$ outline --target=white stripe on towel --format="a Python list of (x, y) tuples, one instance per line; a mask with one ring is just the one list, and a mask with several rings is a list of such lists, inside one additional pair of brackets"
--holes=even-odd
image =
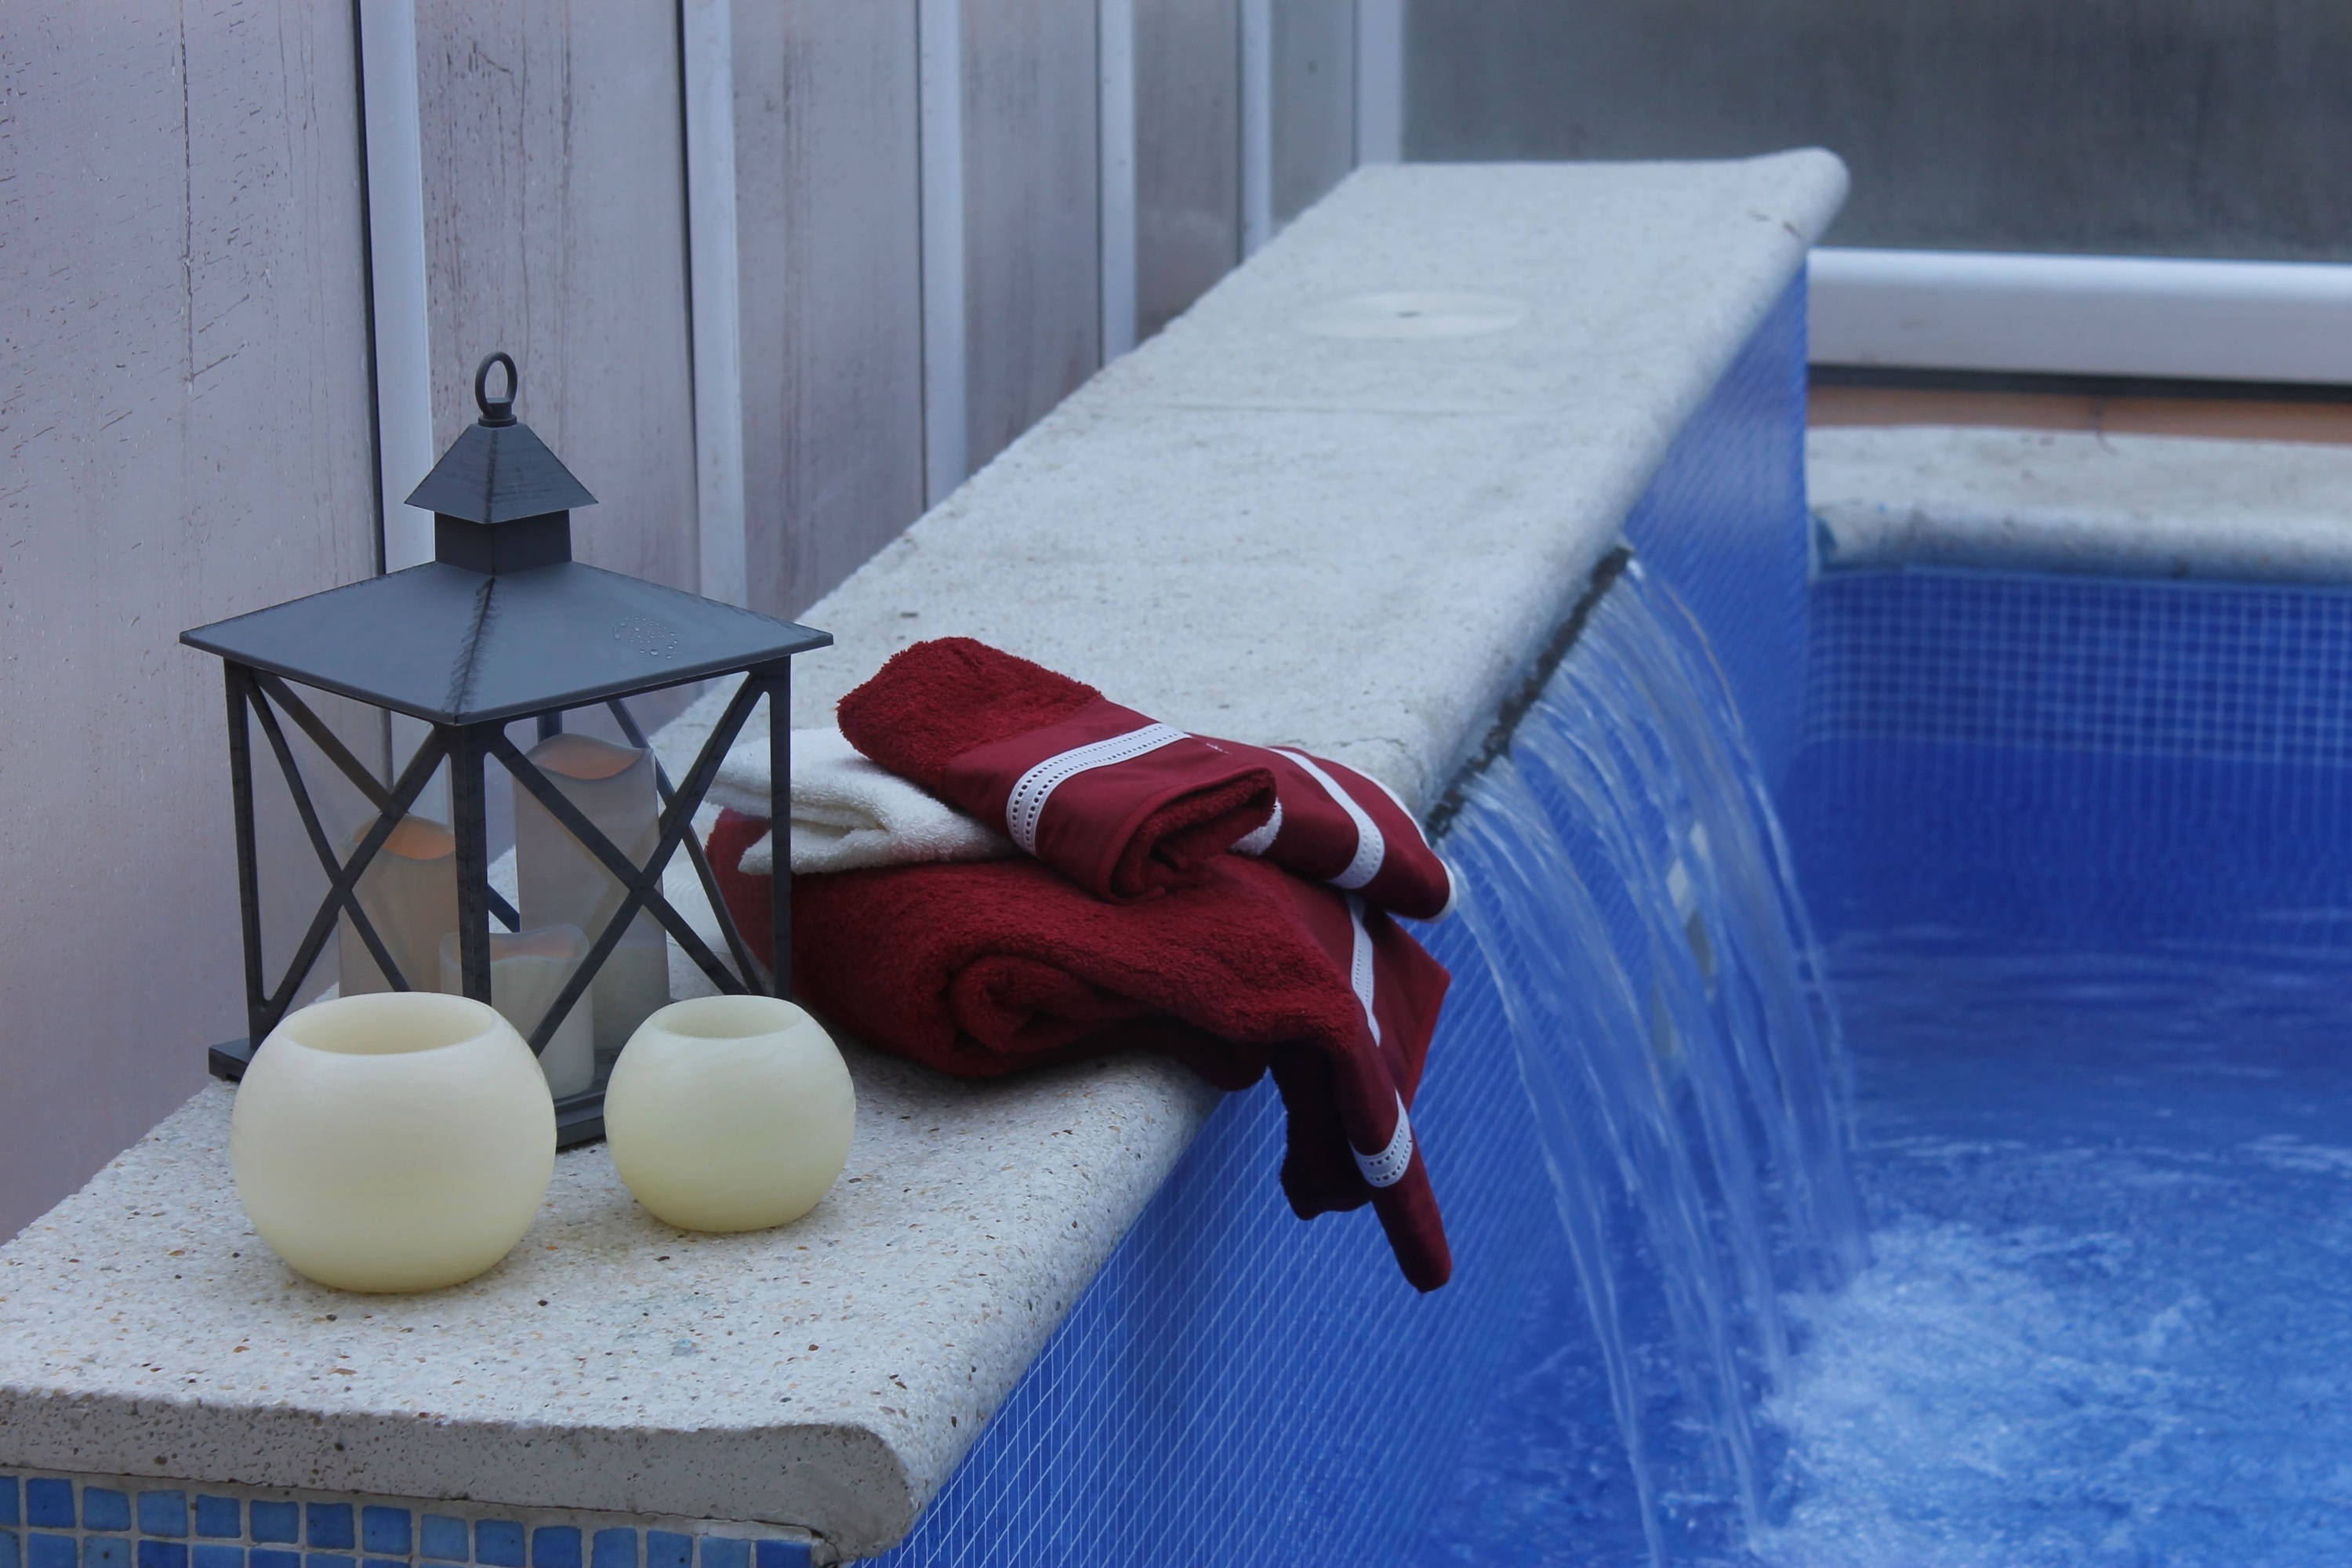
[[(1397, 1100), (1397, 1121), (1391, 1140), (1383, 1150), (1369, 1155), (1350, 1146), (1351, 1154), (1367, 1182), (1375, 1188), (1390, 1187), (1403, 1177), (1412, 1158), (1413, 1140), (1406, 1110), (1400, 1094)], [(1374, 956), (1370, 934), (1363, 921), (1364, 900), (1352, 894), (1347, 899), (1353, 934), (1349, 982), (1361, 1005), (1375, 1045), (1380, 1042), (1381, 1031), (1374, 1010), (1375, 983)]]
[(1397, 1120), (1394, 1132), (1388, 1145), (1376, 1154), (1368, 1155), (1350, 1147), (1350, 1152), (1366, 1181), (1375, 1188), (1386, 1188), (1402, 1180), (1409, 1168), (1413, 1152), (1413, 1139), (1407, 1112), (1400, 1096), (1397, 1104)]
[(1381, 1043), (1381, 1031), (1374, 1007), (1375, 985), (1374, 955), (1370, 937), (1363, 921), (1364, 900), (1351, 894), (1348, 900), (1352, 932), (1350, 982), (1364, 1013), (1374, 1045)]
[(1071, 777), (1088, 770), (1128, 761), (1187, 737), (1187, 733), (1167, 724), (1154, 722), (1132, 731), (1068, 750), (1044, 760), (1024, 773), (1013, 786), (1004, 813), (1009, 834), (1024, 853), (1037, 853), (1037, 831), (1044, 809), (1054, 791)]
[(1365, 886), (1379, 873), (1385, 856), (1385, 840), (1381, 829), (1357, 801), (1308, 755), (1287, 748), (1273, 748), (1294, 761), (1313, 777), (1331, 799), (1346, 812), (1355, 827), (1359, 840), (1349, 865), (1328, 880), (1335, 886), (1350, 890)]
[(1271, 847), (1279, 835), (1283, 822), (1283, 807), (1277, 796), (1271, 816), (1265, 824), (1236, 841), (1232, 847), (1233, 852), (1252, 858), (1261, 857)]

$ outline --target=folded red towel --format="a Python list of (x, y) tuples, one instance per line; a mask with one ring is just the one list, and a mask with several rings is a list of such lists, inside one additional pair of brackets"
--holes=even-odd
[(1271, 819), (1276, 798), (1270, 771), (1102, 698), (1095, 689), (974, 640), (952, 637), (905, 648), (838, 704), (841, 732), (864, 755), (989, 824), (1003, 823), (1017, 845), (1097, 896), (1125, 902), (1191, 882), (1202, 865)]
[(1413, 919), (1437, 919), (1451, 907), (1451, 878), (1409, 812), (1378, 783), (1341, 764), (1299, 752), (1187, 734), (1102, 698), (1095, 689), (968, 637), (930, 640), (903, 650), (839, 704), (842, 732), (865, 755), (991, 824), (1003, 822), (1017, 844), (1095, 893), (1129, 900), (1189, 880), (1207, 858), (1231, 847)]
[[(865, 1042), (960, 1077), (986, 1077), (1114, 1048), (1146, 1047), (1178, 1057), (1221, 1088), (1242, 1088), (1271, 1064), (1289, 1117), (1283, 1188), (1300, 1217), (1372, 1204), (1408, 1280), (1424, 1291), (1445, 1283), (1452, 1264), (1425, 1162), (1407, 1119), (1449, 977), (1404, 930), (1363, 901), (1238, 856), (1217, 856), (1200, 868), (1197, 882), (1146, 902), (1106, 906), (1031, 858), (903, 867), (798, 878), (794, 885), (793, 962), (796, 990), (809, 1005)], [(765, 823), (726, 812), (709, 838), (710, 858), (728, 904), (754, 951), (765, 951), (769, 880), (740, 870), (740, 854), (766, 831)]]

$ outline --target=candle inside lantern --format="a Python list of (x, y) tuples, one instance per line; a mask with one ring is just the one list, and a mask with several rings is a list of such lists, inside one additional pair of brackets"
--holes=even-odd
[[(438, 986), (439, 952), (444, 935), (455, 935), (458, 923), (455, 836), (449, 827), (430, 818), (411, 814), (397, 823), (357, 885), (357, 900), (409, 989), (430, 992)], [(346, 911), (339, 915), (338, 963), (340, 994), (345, 996), (394, 991)], [(345, 846), (346, 860), (366, 832), (364, 828)]]
[[(558, 925), (509, 933), (493, 930), (489, 937), (493, 1006), (527, 1041), (587, 950), (587, 940), (576, 926)], [(590, 1089), (594, 1075), (593, 991), (579, 996), (538, 1058), (552, 1095), (558, 1099)], [(455, 994), (463, 994), (463, 971), (457, 932), (444, 936), (439, 952), (439, 990)]]
[[(653, 759), (650, 752), (565, 731), (538, 742), (528, 757), (621, 853), (640, 866), (650, 857), (659, 837)], [(625, 892), (619, 881), (527, 790), (515, 788), (519, 909), (525, 928), (573, 924), (593, 940), (618, 910)], [(657, 921), (641, 910), (607, 957), (593, 981), (594, 1058), (598, 1069), (606, 1071), (640, 1023), (669, 1001), (667, 939)]]

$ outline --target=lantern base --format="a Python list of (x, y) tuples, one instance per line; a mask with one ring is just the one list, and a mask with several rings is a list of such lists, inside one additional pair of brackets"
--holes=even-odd
[[(581, 1093), (560, 1098), (555, 1103), (557, 1148), (563, 1149), (600, 1141), (604, 1137), (603, 1087), (598, 1087)], [(206, 1057), (211, 1076), (234, 1083), (241, 1080), (253, 1057), (253, 1047), (248, 1038), (242, 1037), (210, 1047)]]

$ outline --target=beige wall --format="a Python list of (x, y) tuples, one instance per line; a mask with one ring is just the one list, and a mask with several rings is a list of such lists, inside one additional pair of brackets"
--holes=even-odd
[[(219, 668), (175, 642), (182, 629), (366, 575), (379, 560), (360, 80), (351, 5), (299, 0), (133, 0), (75, 8), (0, 0), (0, 850), (16, 895), (0, 911), (0, 1236), (37, 1216), (199, 1084), (206, 1045), (244, 1033)], [(521, 362), (521, 412), (601, 499), (577, 520), (584, 559), (681, 586), (698, 586), (696, 437), (678, 18), (673, 5), (416, 0), (434, 437), (446, 444), (469, 417), (472, 366), (493, 347)], [(748, 562), (753, 605), (786, 614), (814, 602), (921, 510), (925, 400), (917, 0), (734, 0), (735, 107)], [(964, 429), (977, 468), (1100, 364), (1098, 0), (963, 0)], [(1146, 334), (1179, 312), (1239, 258), (1240, 27), (1235, 0), (1136, 0), (1139, 317)], [(1286, 218), (1339, 179), (1352, 161), (1351, 0), (1275, 0), (1275, 171)], [(269, 958), (280, 963), (324, 884), (257, 737)], [(367, 755), (382, 755), (381, 723), (353, 710), (334, 717)], [(322, 788), (331, 832), (358, 826), (352, 791)]]

